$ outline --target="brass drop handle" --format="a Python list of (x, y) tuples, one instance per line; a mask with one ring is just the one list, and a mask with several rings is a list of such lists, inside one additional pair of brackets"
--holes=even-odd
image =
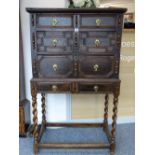
[(52, 91), (57, 91), (58, 89), (59, 88), (55, 85), (52, 85)]
[(97, 64), (96, 63), (93, 67), (94, 71), (97, 72), (99, 68), (99, 65)]
[(101, 25), (101, 19), (96, 19), (96, 25), (99, 26)]
[(55, 48), (57, 46), (58, 40), (57, 39), (54, 39), (52, 40), (52, 44)]
[(53, 19), (52, 22), (52, 26), (56, 26), (58, 24), (58, 20), (57, 19)]
[(58, 65), (57, 64), (53, 64), (53, 66), (52, 66), (54, 71), (57, 71), (58, 69)]
[(98, 92), (99, 87), (96, 85), (94, 87), (94, 91), (97, 92)]
[(96, 47), (99, 47), (100, 44), (100, 40), (98, 39), (96, 39), (95, 42)]

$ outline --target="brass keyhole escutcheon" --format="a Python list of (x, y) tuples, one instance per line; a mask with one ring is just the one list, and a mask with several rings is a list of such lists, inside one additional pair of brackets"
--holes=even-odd
[(93, 67), (95, 72), (97, 72), (99, 68), (99, 65), (97, 64), (96, 63)]
[(58, 65), (57, 64), (53, 64), (53, 70), (56, 71), (58, 70)]
[(101, 25), (101, 19), (96, 19), (96, 25), (99, 26)]
[(53, 19), (52, 22), (52, 26), (56, 26), (58, 24), (58, 20), (57, 19)]
[(95, 41), (95, 46), (98, 47), (99, 47), (100, 43), (100, 41), (101, 40), (97, 39)]
[(52, 85), (52, 91), (57, 91), (58, 89), (59, 88), (55, 85)]
[(99, 87), (96, 85), (94, 87), (94, 91), (97, 92), (98, 92)]
[(55, 48), (56, 47), (58, 42), (58, 40), (57, 39), (53, 39), (52, 44)]

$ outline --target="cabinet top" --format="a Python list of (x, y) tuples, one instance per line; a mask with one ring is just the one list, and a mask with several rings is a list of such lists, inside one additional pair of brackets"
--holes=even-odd
[(26, 11), (30, 13), (124, 13), (128, 10), (125, 8), (112, 7), (109, 7), (105, 8), (26, 8)]

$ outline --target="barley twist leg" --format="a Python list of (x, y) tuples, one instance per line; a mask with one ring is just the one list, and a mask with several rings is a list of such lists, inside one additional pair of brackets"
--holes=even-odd
[(108, 124), (108, 105), (109, 95), (107, 93), (105, 96), (105, 102), (104, 106), (105, 104), (104, 109), (104, 124)]
[(32, 111), (33, 115), (33, 130), (34, 142), (33, 149), (35, 154), (39, 153), (38, 152), (38, 123), (37, 108), (37, 97), (36, 99), (37, 95), (37, 90), (36, 85), (32, 83), (31, 85), (31, 89), (32, 101), (33, 113)]
[(115, 95), (114, 93), (113, 106), (113, 110), (112, 123), (111, 138), (110, 150), (111, 154), (114, 154), (115, 150), (115, 141), (116, 129), (116, 125), (117, 113), (118, 107), (117, 109), (118, 103), (118, 95)]
[(43, 93), (41, 94), (42, 98), (41, 97), (42, 105), (42, 122), (45, 126), (46, 122), (46, 111), (45, 98), (45, 93)]

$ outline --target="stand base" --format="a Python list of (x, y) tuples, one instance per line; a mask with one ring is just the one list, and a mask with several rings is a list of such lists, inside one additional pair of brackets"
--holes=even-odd
[[(39, 148), (61, 148), (65, 149), (69, 148), (78, 149), (88, 149), (92, 148), (101, 149), (109, 149), (111, 155), (114, 155), (114, 151), (111, 146), (111, 136), (108, 125), (107, 121), (106, 123), (58, 123), (54, 122), (56, 123), (48, 123), (39, 125), (39, 134), (38, 143), (36, 144), (34, 144), (34, 153), (37, 154), (39, 150)], [(103, 130), (106, 135), (108, 142), (106, 143), (49, 143), (51, 142), (45, 143), (47, 142), (43, 143), (42, 144), (41, 139), (43, 134), (46, 129), (46, 127), (103, 127)]]

